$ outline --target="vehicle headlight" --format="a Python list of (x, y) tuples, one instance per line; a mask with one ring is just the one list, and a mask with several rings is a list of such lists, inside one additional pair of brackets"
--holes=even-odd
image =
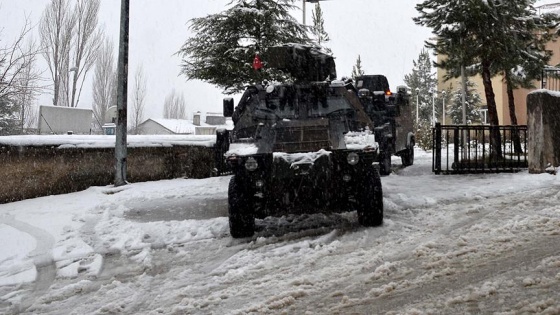
[(258, 164), (255, 158), (251, 157), (250, 157), (246, 160), (245, 164), (245, 168), (249, 171), (253, 171), (257, 169), (258, 168)]
[(353, 152), (349, 154), (348, 153), (347, 160), (348, 164), (352, 165), (356, 165), (359, 161), (359, 155)]

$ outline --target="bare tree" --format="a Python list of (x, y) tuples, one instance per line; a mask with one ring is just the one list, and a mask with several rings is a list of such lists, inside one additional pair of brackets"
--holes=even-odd
[(87, 74), (94, 64), (98, 54), (102, 40), (102, 31), (98, 29), (98, 16), (100, 4), (100, 0), (77, 0), (75, 5), (72, 9), (68, 0), (52, 0), (44, 12), (40, 24), (41, 42), (45, 49), (43, 55), (46, 59), (54, 86), (53, 101), (54, 105), (77, 107), (81, 93)]
[(178, 95), (174, 88), (168, 95), (165, 100), (164, 105), (164, 115), (163, 113), (165, 119), (186, 119), (186, 105), (185, 100), (183, 94), (179, 94)]
[(116, 96), (117, 92), (116, 85), (116, 71), (114, 53), (114, 45), (107, 37), (104, 41), (100, 50), (99, 56), (95, 64), (93, 87), (93, 102), (92, 106), (97, 126), (101, 129), (105, 119), (107, 109), (112, 106), (116, 106)]
[(21, 131), (21, 133), (24, 133), (26, 129), (37, 124), (38, 111), (34, 103), (42, 87), (39, 85), (42, 80), (42, 72), (35, 66), (38, 53), (38, 47), (33, 38), (30, 38), (25, 48), (25, 51), (30, 52), (37, 52), (30, 54), (24, 54), (22, 61), (26, 66), (16, 77), (15, 81), (19, 91), (19, 93), (13, 98), (20, 111), (19, 120)]
[(130, 119), (132, 132), (136, 134), (138, 133), (138, 126), (144, 118), (144, 113), (146, 93), (146, 78), (145, 78), (142, 65), (139, 65), (136, 70), (134, 78), (134, 82), (132, 88), (132, 117), (131, 121)]
[(59, 99), (61, 95), (69, 95), (63, 90), (61, 90), (61, 85), (67, 81), (68, 76), (70, 52), (73, 34), (72, 30), (76, 20), (70, 11), (69, 4), (66, 0), (52, 0), (43, 13), (40, 23), (40, 34), (42, 46), (44, 47), (43, 55), (47, 62), (54, 88), (53, 95), (53, 105), (59, 105)]
[[(94, 64), (101, 46), (102, 32), (98, 28), (98, 16), (100, 4), (100, 0), (77, 0), (74, 10), (74, 15), (76, 19), (73, 32), (72, 53), (70, 68), (67, 70), (73, 73), (71, 84), (71, 97), (69, 106), (73, 107), (77, 107), (81, 93), (87, 74)], [(77, 92), (77, 85), (81, 79), (79, 89)]]
[(11, 129), (10, 133), (16, 132), (21, 133), (26, 126), (26, 119), (30, 117), (30, 110), (37, 93), (42, 88), (38, 85), (41, 73), (37, 71), (34, 66), (37, 56), (40, 52), (38, 47), (31, 37), (25, 45), (24, 42), (27, 37), (32, 29), (28, 18), (26, 16), (24, 25), (19, 34), (11, 45), (0, 47), (0, 102), (1, 106), (0, 111), (2, 114), (0, 125), (4, 128)]

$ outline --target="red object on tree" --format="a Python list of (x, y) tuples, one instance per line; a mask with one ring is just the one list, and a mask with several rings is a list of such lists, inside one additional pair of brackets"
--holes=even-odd
[(258, 54), (256, 54), (254, 59), (253, 62), (253, 68), (258, 71), (259, 70), (264, 67), (261, 60)]

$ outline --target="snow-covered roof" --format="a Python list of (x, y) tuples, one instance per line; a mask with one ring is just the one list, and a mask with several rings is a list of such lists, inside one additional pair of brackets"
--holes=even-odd
[(535, 7), (536, 8), (538, 13), (541, 14), (549, 13), (556, 14), (560, 14), (560, 2), (556, 2), (558, 3), (551, 3), (545, 4)]
[(142, 123), (143, 124), (150, 120), (158, 124), (172, 132), (176, 134), (195, 134), (195, 126), (191, 120), (181, 119), (161, 119), (151, 118)]
[[(231, 119), (226, 119), (226, 124), (222, 125), (213, 125), (203, 122), (203, 116), (201, 115), (200, 125), (195, 125), (192, 120), (182, 119), (170, 119), (154, 118), (150, 118), (143, 122), (140, 126), (150, 120), (158, 124), (172, 132), (176, 134), (195, 134), (196, 127), (212, 127), (228, 129), (230, 130), (233, 129), (233, 123)], [(211, 113), (207, 113), (207, 115), (212, 116), (217, 116), (217, 114)]]

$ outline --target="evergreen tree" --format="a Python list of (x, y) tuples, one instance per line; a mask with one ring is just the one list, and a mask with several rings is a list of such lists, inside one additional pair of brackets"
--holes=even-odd
[(18, 122), (18, 117), (19, 109), (17, 105), (13, 102), (5, 95), (0, 95), (0, 136), (18, 134), (20, 130)]
[[(437, 88), (437, 81), (435, 72), (432, 69), (432, 63), (429, 51), (424, 48), (420, 53), (417, 60), (413, 62), (413, 66), (412, 73), (405, 75), (404, 82), (410, 89), (412, 93), (412, 102), (416, 105), (417, 100), (419, 121), (425, 120), (431, 122), (432, 114), (432, 94)], [(414, 113), (414, 118), (417, 113)]]
[[(533, 6), (535, 0), (461, 0), (457, 1), (439, 0), (426, 0), (415, 6), (420, 16), (413, 19), (417, 24), (432, 28), (433, 32), (437, 37), (436, 42), (427, 42), (426, 45), (438, 54), (447, 56), (435, 65), (448, 71), (446, 79), (459, 77), (463, 65), (475, 74), (480, 74), (483, 82), (488, 110), (488, 117), (491, 125), (499, 125), (495, 96), (491, 80), (494, 75), (511, 68), (511, 60), (518, 62), (531, 59), (542, 60), (547, 54), (536, 47), (529, 49), (526, 44), (541, 36), (548, 37), (548, 31), (552, 29), (552, 24), (545, 21), (535, 14)], [(501, 138), (498, 130), (494, 130), (490, 139), (493, 149), (492, 154), (498, 157), (502, 157), (501, 146)], [(539, 21), (534, 23), (530, 21)]]
[(550, 25), (536, 16), (533, 6), (534, 0), (462, 0), (458, 1), (438, 0), (426, 0), (416, 6), (420, 16), (413, 19), (418, 24), (432, 28), (437, 38), (437, 42), (427, 42), (426, 46), (447, 57), (436, 65), (447, 70), (447, 79), (459, 77), (461, 66), (467, 66), (472, 72), (482, 75), (490, 123), (495, 126), (499, 124), (491, 78), (505, 69), (511, 69), (511, 60), (521, 61), (517, 58), (541, 60), (546, 54), (537, 47), (527, 47), (527, 43), (537, 39)]
[(296, 8), (293, 4), (294, 0), (232, 0), (230, 8), (220, 13), (190, 20), (190, 28), (196, 35), (188, 39), (178, 53), (182, 58), (181, 72), (189, 79), (197, 79), (208, 82), (224, 89), (226, 93), (234, 93), (242, 91), (246, 85), (264, 80), (273, 80), (282, 78), (282, 74), (272, 69), (267, 69), (265, 59), (264, 66), (260, 71), (253, 70), (252, 63), (257, 54), (266, 53), (266, 49), (270, 46), (289, 43), (309, 44), (311, 40), (307, 37), (305, 28), (292, 17), (289, 12)]
[(356, 77), (360, 76), (365, 74), (365, 72), (362, 68), (361, 61), (361, 57), (359, 54), (358, 57), (356, 61), (356, 63), (353, 67), (352, 75), (352, 79), (355, 80)]
[(323, 14), (319, 2), (317, 2), (315, 6), (315, 10), (313, 10), (312, 15), (313, 23), (312, 32), (314, 36), (315, 41), (316, 41), (320, 47), (321, 45), (327, 52), (331, 53), (330, 49), (323, 46), (326, 42), (330, 41), (329, 35), (325, 30), (324, 25)]
[[(553, 52), (546, 50), (546, 44), (554, 37), (553, 33), (546, 30), (551, 30), (558, 16), (551, 14), (543, 14), (537, 18), (535, 10), (531, 7), (532, 3), (529, 3), (527, 7), (523, 8), (515, 6), (509, 6), (505, 8), (509, 10), (522, 11), (515, 14), (507, 14), (501, 17), (500, 23), (498, 27), (503, 29), (505, 33), (509, 33), (513, 35), (506, 38), (510, 41), (507, 52), (508, 58), (504, 58), (500, 63), (501, 69), (497, 69), (503, 76), (507, 91), (510, 120), (512, 125), (517, 125), (517, 118), (515, 112), (515, 102), (513, 90), (519, 87), (530, 88), (534, 88), (533, 81), (541, 76), (542, 70), (549, 62)], [(511, 16), (527, 16), (520, 19), (511, 17)], [(540, 34), (535, 37), (535, 33)]]
[[(480, 123), (481, 121), (480, 105), (482, 104), (482, 100), (481, 96), (477, 92), (476, 86), (473, 81), (467, 80), (467, 85), (465, 102), (466, 110), (466, 119), (468, 124), (473, 124)], [(462, 99), (462, 88), (460, 85), (459, 88), (455, 89), (451, 94), (449, 106), (447, 108), (449, 116), (451, 119), (453, 124), (457, 125), (462, 124), (463, 120)]]

